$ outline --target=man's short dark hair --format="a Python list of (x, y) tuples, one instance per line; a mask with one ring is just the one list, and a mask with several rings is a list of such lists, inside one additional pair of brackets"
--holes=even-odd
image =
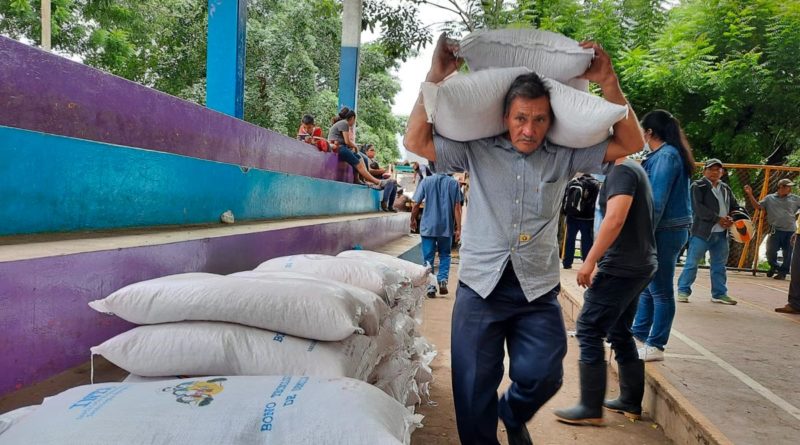
[[(542, 97), (546, 97), (550, 99), (549, 91), (541, 78), (535, 73), (529, 73), (518, 76), (509, 88), (504, 101), (504, 116), (507, 116), (510, 109), (511, 104), (516, 98), (535, 99)], [(551, 108), (551, 118), (553, 117)]]
[(302, 123), (306, 125), (314, 125), (315, 123), (315, 119), (312, 115), (308, 114), (305, 114), (302, 119)]

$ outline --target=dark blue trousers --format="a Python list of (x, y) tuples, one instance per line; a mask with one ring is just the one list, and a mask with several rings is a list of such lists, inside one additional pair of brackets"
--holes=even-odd
[(621, 364), (635, 361), (639, 359), (636, 345), (630, 328), (638, 307), (639, 295), (651, 281), (652, 275), (637, 277), (621, 277), (598, 271), (591, 285), (584, 295), (584, 303), (577, 322), (577, 336), (580, 346), (580, 362), (589, 365), (605, 363), (603, 338), (607, 338), (615, 354), (616, 361)]
[(581, 257), (584, 261), (593, 244), (594, 232), (594, 220), (578, 219), (567, 215), (566, 224), (567, 229), (565, 242), (564, 255), (562, 263), (565, 268), (569, 268), (573, 265), (576, 237), (580, 231), (581, 237)]
[[(563, 375), (562, 362), (567, 350), (565, 326), (557, 298), (560, 286), (531, 302), (527, 301), (509, 261), (500, 282), (485, 300), (463, 283), (459, 283), (452, 319), (451, 350), (453, 390), (458, 431), (462, 444), (497, 445), (497, 421), (499, 416), (508, 428), (522, 427), (561, 387)], [(509, 352), (511, 386), (498, 402), (497, 390), (504, 373), (504, 344)]]

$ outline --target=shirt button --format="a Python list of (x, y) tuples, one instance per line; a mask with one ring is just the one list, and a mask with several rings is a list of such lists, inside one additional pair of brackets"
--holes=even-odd
[(515, 202), (516, 203), (518, 204), (519, 203), (519, 199), (516, 199)]
[(514, 222), (513, 227), (516, 228), (517, 226), (516, 222), (515, 224)]
[(519, 175), (517, 175), (517, 180), (521, 179), (521, 176)]
[(514, 252), (515, 250), (514, 246), (513, 248), (512, 246), (511, 251)]

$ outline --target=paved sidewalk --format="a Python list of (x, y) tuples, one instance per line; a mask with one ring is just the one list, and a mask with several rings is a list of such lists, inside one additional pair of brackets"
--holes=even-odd
[[(689, 303), (677, 303), (677, 311), (664, 362), (648, 363), (648, 371), (662, 377), (680, 399), (684, 400), (693, 416), (706, 422), (710, 430), (721, 434), (713, 443), (762, 444), (772, 445), (797, 443), (800, 438), (800, 337), (800, 316), (775, 313), (773, 308), (786, 305), (788, 281), (779, 281), (743, 272), (728, 272), (729, 294), (740, 302), (734, 307), (710, 302), (710, 282), (707, 270), (700, 270)], [(583, 295), (575, 283), (576, 270), (564, 270), (561, 277), (565, 292)]]

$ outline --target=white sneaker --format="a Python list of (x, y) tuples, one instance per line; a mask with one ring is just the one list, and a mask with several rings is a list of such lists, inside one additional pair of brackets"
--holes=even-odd
[(664, 361), (664, 352), (661, 350), (653, 346), (646, 345), (638, 349), (639, 358), (645, 362), (654, 361)]

